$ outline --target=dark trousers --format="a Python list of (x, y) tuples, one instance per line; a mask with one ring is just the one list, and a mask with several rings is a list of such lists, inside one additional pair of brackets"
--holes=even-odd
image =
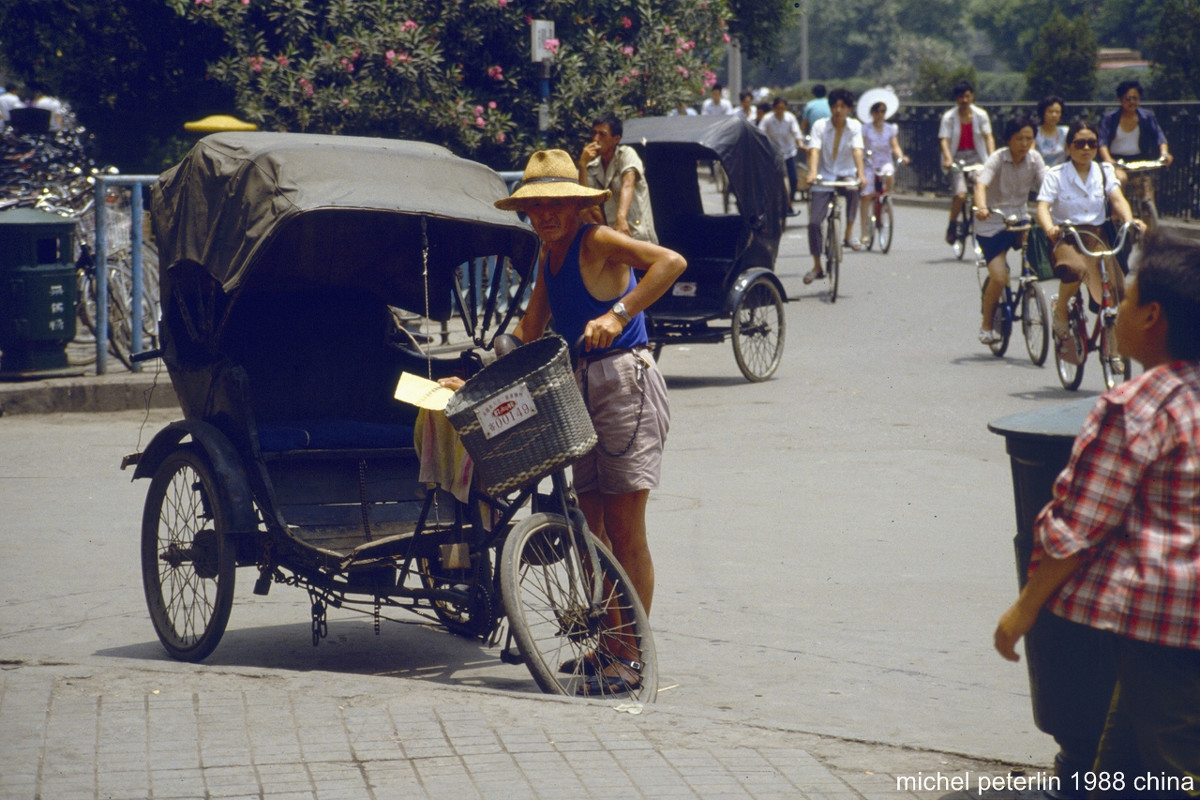
[(859, 204), (858, 191), (852, 188), (829, 190), (822, 190), (814, 188), (811, 192), (808, 232), (810, 254), (816, 256), (822, 253), (823, 234), (825, 221), (830, 205), (833, 201), (835, 191), (846, 199), (845, 227), (842, 236), (853, 229)]
[[(1117, 683), (1097, 755), (1095, 774), (1107, 773), (1113, 784), (1096, 787), (1091, 796), (1100, 798), (1117, 797), (1177, 798), (1200, 795), (1200, 650), (1171, 647), (1142, 642), (1121, 636), (1114, 636), (1114, 657), (1117, 674)], [(1185, 777), (1190, 777), (1194, 788), (1191, 794), (1179, 790)], [(1117, 787), (1112, 776), (1120, 773), (1124, 786)]]

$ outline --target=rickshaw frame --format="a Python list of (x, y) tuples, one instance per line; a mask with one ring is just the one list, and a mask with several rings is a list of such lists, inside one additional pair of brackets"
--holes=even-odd
[[(622, 143), (634, 147), (643, 161), (659, 243), (684, 255), (689, 267), (668, 292), (646, 311), (649, 335), (657, 356), (667, 344), (720, 343), (731, 337), (736, 362), (747, 381), (763, 381), (773, 375), (781, 362), (786, 330), (783, 307), (788, 294), (773, 270), (788, 209), (784, 159), (765, 134), (737, 115), (638, 118), (625, 121)], [(729, 191), (737, 205), (736, 213), (705, 213), (697, 163), (719, 161), (727, 177)]]
[[(203, 138), (180, 164), (162, 175), (152, 191), (152, 217), (162, 265), (162, 355), (184, 414), (121, 465), (135, 465), (134, 478), (150, 478), (142, 529), (143, 582), (155, 631), (172, 658), (201, 661), (217, 646), (229, 618), (236, 566), (256, 567), (255, 594), (266, 594), (274, 582), (298, 586), (310, 593), (313, 645), (325, 637), (327, 606), (367, 605), (378, 626), (382, 608), (401, 607), (437, 619), (455, 634), (497, 642), (505, 617), (510, 629), (502, 659), (527, 664), (543, 691), (573, 694), (596, 682), (587, 674), (554, 675), (563, 652), (584, 665), (584, 646), (600, 651), (609, 616), (628, 621), (642, 652), (641, 682), (621, 695), (652, 702), (657, 689), (656, 663), (645, 615), (619, 564), (588, 532), (562, 468), (547, 476), (549, 491), (534, 482), (505, 497), (489, 497), (473, 484), (455, 487), (425, 478), (412, 436), (419, 425), (428, 442), (437, 432), (433, 419), (391, 398), (401, 372), (435, 377), (476, 374), (516, 312), (516, 304), (497, 314), (497, 279), (484, 300), (475, 281), (456, 278), (482, 264), (516, 271), (527, 288), (537, 250), (537, 236), (513, 213), (493, 208), (508, 191), (497, 173), (432, 144), (303, 134), (220, 133)], [(419, 351), (394, 325), (394, 308), (439, 321), (458, 313), (473, 343), (452, 357)], [(560, 628), (552, 648), (530, 636), (529, 594), (543, 581), (568, 580), (580, 588), (550, 606)]]

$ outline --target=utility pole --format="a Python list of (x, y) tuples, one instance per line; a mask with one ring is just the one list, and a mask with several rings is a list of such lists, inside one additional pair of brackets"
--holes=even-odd
[(800, 53), (801, 59), (801, 80), (806, 83), (809, 79), (809, 44), (808, 21), (808, 0), (802, 0), (801, 17), (801, 49)]
[(742, 89), (742, 59), (739, 39), (733, 39), (728, 46), (727, 56), (728, 60), (727, 73), (727, 83), (728, 95), (735, 104)]

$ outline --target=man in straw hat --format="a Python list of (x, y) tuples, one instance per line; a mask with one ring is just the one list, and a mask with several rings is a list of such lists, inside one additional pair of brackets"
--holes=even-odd
[[(654, 243), (636, 240), (609, 227), (584, 223), (581, 212), (608, 199), (610, 191), (580, 185), (577, 165), (564, 150), (535, 151), (526, 166), (522, 182), (511, 196), (495, 203), (498, 208), (524, 211), (542, 242), (537, 278), (525, 315), (513, 332), (524, 343), (540, 338), (552, 316), (555, 330), (570, 344), (583, 340), (576, 376), (600, 440), (594, 450), (572, 466), (581, 508), (593, 533), (609, 546), (629, 577), (648, 613), (653, 598), (654, 572), (647, 540), (645, 514), (649, 491), (658, 485), (663, 446), (670, 423), (665, 383), (649, 351), (643, 311), (668, 290), (687, 265), (682, 255)], [(591, 695), (621, 692), (638, 686), (639, 655), (631, 642), (611, 648), (622, 657), (598, 659), (594, 655), (562, 664), (561, 670), (590, 674), (583, 691)], [(644, 273), (639, 281), (633, 270)]]

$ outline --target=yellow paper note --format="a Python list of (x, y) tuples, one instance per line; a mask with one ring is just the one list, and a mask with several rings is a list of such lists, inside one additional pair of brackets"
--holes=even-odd
[(423, 408), (436, 411), (443, 411), (454, 391), (435, 382), (411, 373), (403, 372), (400, 377), (394, 396), (397, 400)]

